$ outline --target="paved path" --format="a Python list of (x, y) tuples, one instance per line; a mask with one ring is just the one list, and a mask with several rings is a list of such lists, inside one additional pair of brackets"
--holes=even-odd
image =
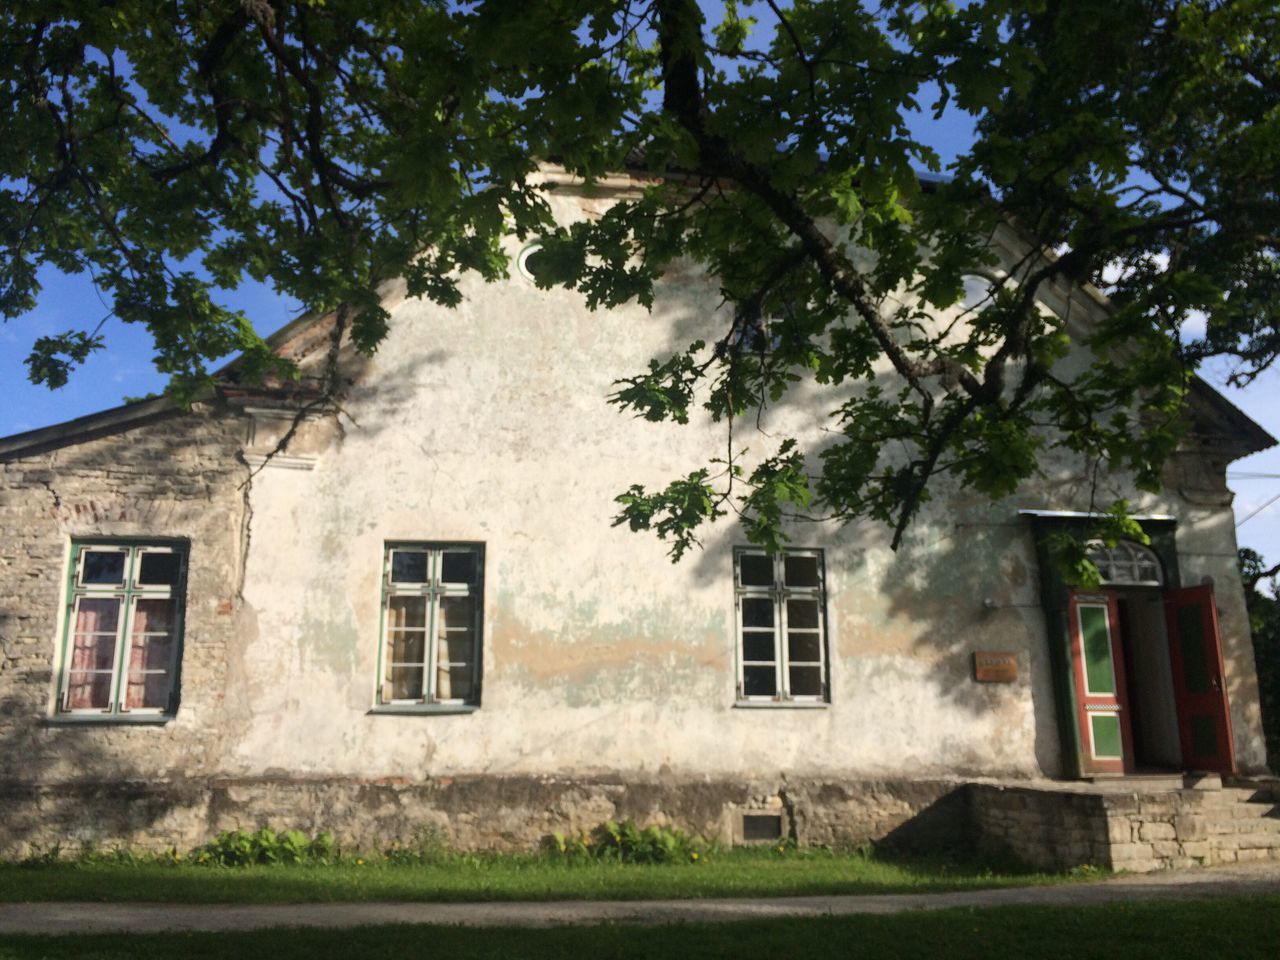
[(1197, 899), (1258, 894), (1280, 894), (1280, 862), (1111, 878), (1089, 883), (948, 893), (732, 899), (516, 903), (342, 903), (254, 905), (66, 902), (0, 904), (0, 934), (145, 933), (168, 931), (221, 931), (287, 927), (345, 928), (385, 924), (424, 924), (537, 927), (618, 923), (722, 922), (781, 917), (895, 913), (914, 910), (1029, 905), (1077, 905), (1158, 900)]

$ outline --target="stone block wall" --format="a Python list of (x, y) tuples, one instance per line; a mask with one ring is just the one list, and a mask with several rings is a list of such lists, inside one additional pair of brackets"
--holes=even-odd
[(1261, 796), (1251, 790), (1215, 789), (1189, 789), (1148, 792), (1085, 792), (1064, 788), (1003, 787), (976, 783), (970, 787), (972, 812), (981, 850), (1012, 852), (1027, 863), (1043, 869), (1063, 869), (1089, 864), (1119, 871), (1142, 872), (1265, 859), (1280, 859), (1280, 808), (1269, 795)]
[[(57, 845), (69, 853), (84, 847), (187, 851), (224, 830), (268, 827), (333, 832), (347, 849), (374, 850), (409, 841), (425, 826), (460, 850), (534, 850), (548, 835), (587, 833), (607, 819), (672, 826), (729, 845), (740, 839), (742, 814), (779, 814), (784, 831), (802, 844), (853, 846), (879, 841), (895, 848), (959, 851), (970, 842), (964, 787), (952, 782), (748, 781), (601, 778), (511, 777), (438, 778), (424, 781), (257, 777), (236, 779), (133, 780), (104, 783), (0, 784), (0, 857), (22, 857)], [(17, 820), (29, 825), (17, 834), (6, 827)]]
[[(66, 833), (47, 822), (60, 816), (61, 803), (35, 799), (38, 785), (53, 785), (54, 793), (80, 790), (75, 784), (114, 784), (100, 795), (102, 810), (130, 791), (128, 783), (158, 779), (178, 783), (217, 771), (228, 732), (227, 690), (234, 685), (238, 644), (247, 629), (237, 598), (244, 545), (244, 482), (249, 472), (238, 454), (244, 433), (243, 420), (210, 404), (188, 412), (164, 411), (146, 419), (60, 445), (56, 439), (0, 462), (0, 719), (0, 791), (4, 792), (3, 832), (9, 845), (41, 836), (46, 841)], [(52, 713), (65, 608), (62, 598), (73, 538), (183, 539), (189, 542), (180, 708), (175, 719), (162, 726), (68, 722)], [(122, 807), (121, 816), (146, 816)], [(16, 804), (24, 790), (32, 803)], [(74, 817), (62, 822), (71, 830)]]
[(1184, 790), (1150, 795), (1126, 794), (1101, 798), (1110, 842), (1108, 866), (1113, 869), (1140, 872), (1203, 865), (1210, 862), (1211, 850), (1208, 834), (1208, 818), (1206, 814), (1206, 798), (1214, 795), (1207, 792)]
[(974, 784), (969, 787), (971, 812), (977, 847), (982, 852), (995, 855), (1011, 855), (1036, 869), (1057, 870), (1089, 864), (1105, 868), (1110, 866), (1108, 819), (1101, 797), (1095, 794), (1063, 792), (1059, 790)]

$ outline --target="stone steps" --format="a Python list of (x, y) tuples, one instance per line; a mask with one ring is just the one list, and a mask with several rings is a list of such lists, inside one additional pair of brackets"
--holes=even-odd
[(1184, 777), (1145, 777), (1022, 788), (973, 786), (973, 806), (987, 839), (1039, 866), (1055, 867), (1097, 864), (1123, 871), (1142, 872), (1259, 860), (1280, 860), (1280, 781), (1233, 778), (1220, 779), (1215, 775), (1188, 775)]
[(1210, 850), (1209, 863), (1226, 863), (1257, 860), (1280, 860), (1280, 794), (1271, 783), (1255, 784), (1230, 783), (1203, 804), (1203, 814)]
[(1243, 816), (1227, 819), (1206, 818), (1207, 834), (1212, 835), (1226, 835), (1252, 833), (1259, 834), (1263, 833), (1280, 834), (1280, 819), (1276, 819), (1274, 815), (1269, 817), (1249, 817)]

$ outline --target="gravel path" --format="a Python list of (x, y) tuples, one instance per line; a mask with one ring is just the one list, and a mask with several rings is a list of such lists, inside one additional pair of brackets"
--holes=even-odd
[(518, 903), (351, 903), (255, 905), (54, 902), (0, 904), (0, 934), (148, 933), (167, 931), (225, 931), (285, 927), (345, 928), (388, 924), (424, 924), (537, 927), (615, 923), (726, 922), (761, 918), (894, 913), (916, 910), (1029, 905), (1058, 906), (1158, 900), (1194, 899), (1280, 893), (1280, 862), (1109, 878), (1100, 881), (1052, 886), (944, 893), (691, 900), (522, 902)]

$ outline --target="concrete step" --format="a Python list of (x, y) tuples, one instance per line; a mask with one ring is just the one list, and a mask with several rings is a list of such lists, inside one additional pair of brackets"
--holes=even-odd
[(1223, 790), (1223, 779), (1216, 773), (1166, 773), (1144, 774), (1102, 774), (1086, 779), (1095, 792), (1137, 793), (1142, 795), (1191, 790), (1213, 792)]
[(1273, 802), (1280, 802), (1280, 778), (1273, 776), (1229, 776), (1224, 779), (1224, 787), (1236, 791), (1247, 794), (1253, 799), (1259, 801), (1269, 800)]
[(1280, 796), (1273, 796), (1267, 791), (1261, 791), (1251, 788), (1225, 788), (1220, 791), (1202, 794), (1202, 801), (1206, 809), (1222, 807), (1232, 807), (1240, 805), (1261, 805), (1266, 806), (1280, 804)]
[(1212, 836), (1219, 835), (1258, 834), (1271, 833), (1280, 835), (1280, 819), (1270, 818), (1252, 819), (1241, 818), (1230, 820), (1209, 820), (1206, 824), (1207, 833)]
[(1205, 804), (1199, 808), (1202, 815), (1210, 818), (1227, 820), (1234, 819), (1257, 819), (1269, 817), (1280, 817), (1280, 804), (1265, 802), (1238, 801), (1233, 803), (1211, 804)]

